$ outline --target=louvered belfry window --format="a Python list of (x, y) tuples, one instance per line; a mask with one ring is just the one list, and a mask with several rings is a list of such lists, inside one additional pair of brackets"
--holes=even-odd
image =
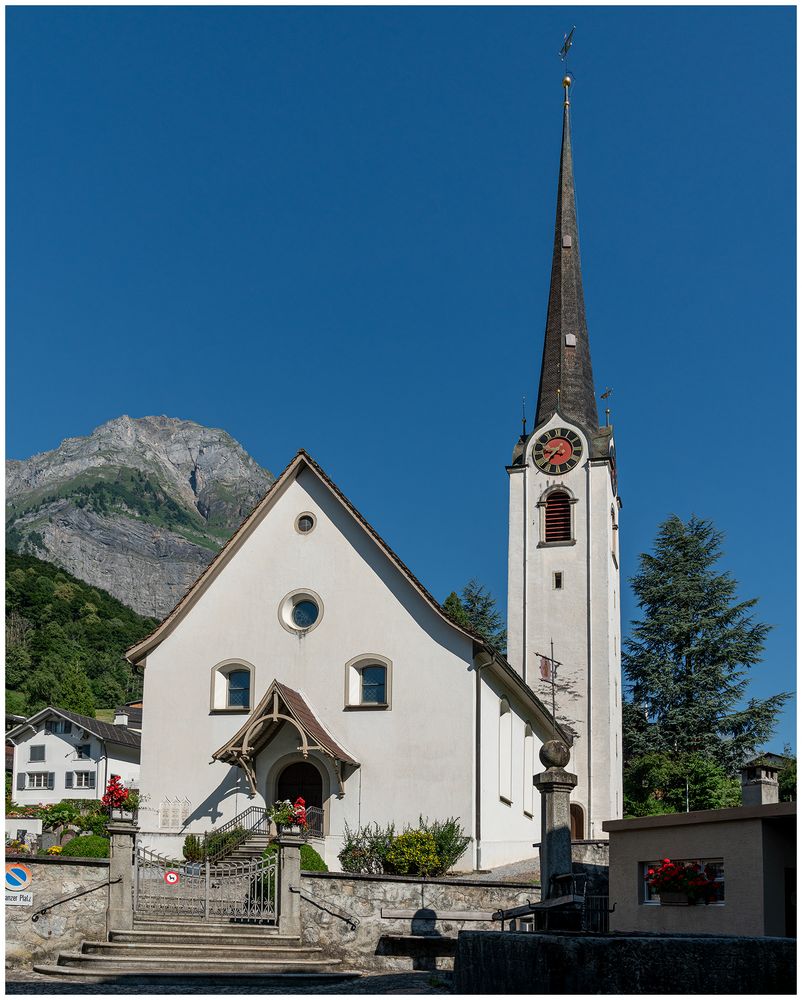
[(555, 491), (547, 497), (545, 509), (545, 542), (571, 541), (571, 507), (569, 495), (562, 491)]

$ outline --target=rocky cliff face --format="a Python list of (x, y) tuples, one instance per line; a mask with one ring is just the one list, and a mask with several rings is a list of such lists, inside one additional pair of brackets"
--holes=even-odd
[(124, 416), (104, 424), (87, 437), (66, 439), (58, 448), (21, 461), (7, 461), (7, 543), (9, 547), (57, 564), (86, 582), (101, 587), (143, 615), (162, 617), (167, 614), (275, 479), (259, 466), (229, 434), (188, 421), (161, 416), (134, 419)]

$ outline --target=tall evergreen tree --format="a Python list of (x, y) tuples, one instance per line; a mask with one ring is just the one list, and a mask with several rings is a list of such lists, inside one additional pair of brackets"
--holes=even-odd
[(91, 718), (95, 717), (95, 705), (93, 691), (88, 677), (80, 661), (72, 660), (65, 668), (60, 679), (57, 706)]
[(503, 617), (496, 607), (495, 598), (475, 579), (471, 579), (459, 595), (454, 591), (447, 597), (443, 605), (448, 614), (457, 622), (470, 628), (481, 635), (494, 649), (501, 653), (506, 653), (507, 633)]
[(715, 567), (721, 556), (722, 536), (709, 521), (692, 516), (687, 523), (673, 515), (659, 527), (653, 554), (641, 554), (639, 572), (631, 582), (643, 617), (633, 623), (631, 637), (625, 644), (622, 660), (631, 701), (624, 713), (624, 755), (628, 762), (652, 752), (671, 754), (702, 754), (716, 763), (731, 776), (773, 732), (778, 714), (789, 694), (778, 694), (763, 700), (752, 698), (743, 704), (750, 667), (760, 661), (769, 625), (755, 621), (751, 611), (758, 599), (737, 600), (737, 581), (727, 572), (718, 572)]

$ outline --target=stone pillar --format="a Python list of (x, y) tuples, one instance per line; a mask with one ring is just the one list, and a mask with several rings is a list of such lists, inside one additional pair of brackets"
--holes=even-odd
[(301, 936), (300, 904), (301, 900), (299, 892), (293, 892), (290, 888), (300, 889), (300, 851), (302, 840), (300, 836), (283, 834), (276, 839), (279, 846), (279, 924), (281, 933), (297, 936)]
[(551, 876), (568, 874), (572, 872), (570, 817), (570, 795), (578, 781), (577, 776), (563, 769), (570, 759), (569, 749), (561, 741), (551, 740), (544, 744), (540, 751), (540, 759), (547, 770), (533, 777), (534, 784), (541, 796), (541, 839), (540, 852), (541, 898), (545, 900), (551, 893)]
[(140, 829), (132, 822), (114, 821), (107, 826), (110, 839), (109, 902), (107, 913), (107, 930), (130, 930), (133, 926), (133, 886), (135, 838)]

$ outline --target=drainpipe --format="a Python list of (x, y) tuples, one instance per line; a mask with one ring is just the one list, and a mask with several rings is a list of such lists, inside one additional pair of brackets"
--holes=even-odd
[[(475, 818), (474, 837), (476, 845), (476, 869), (481, 871), (481, 802), (482, 798), (481, 739), (481, 670), (492, 662), (492, 656), (483, 650), (475, 659), (475, 787)], [(480, 657), (485, 661), (480, 663)]]

